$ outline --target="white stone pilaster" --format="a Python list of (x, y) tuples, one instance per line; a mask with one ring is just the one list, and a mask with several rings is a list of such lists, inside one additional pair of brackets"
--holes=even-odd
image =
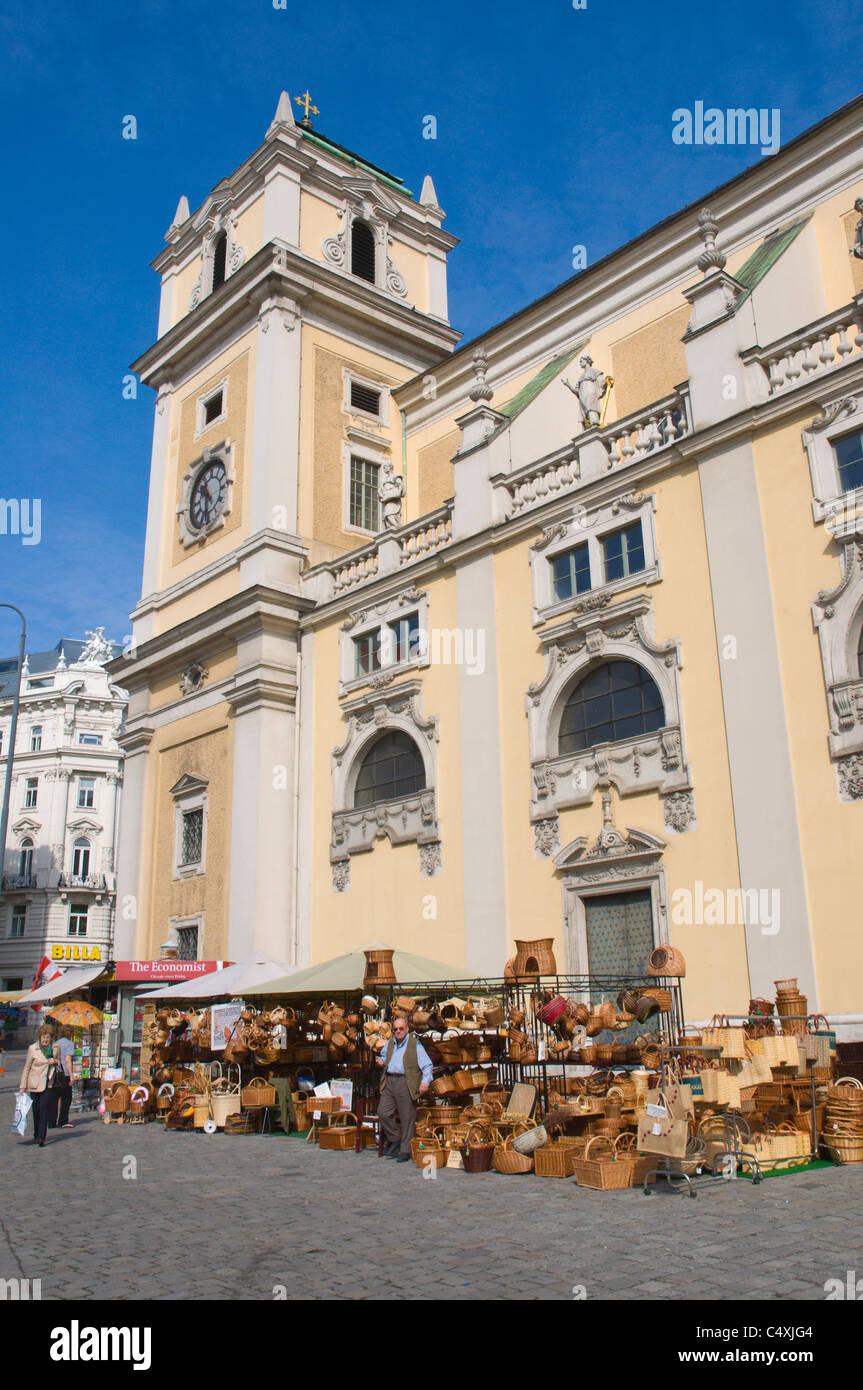
[(142, 836), (148, 754), (151, 732), (135, 734), (134, 742), (123, 740), (126, 751), (123, 769), (123, 784), (118, 843), (116, 851), (116, 900), (114, 946), (115, 959), (134, 959), (137, 954), (137, 944), (142, 938), (144, 925), (141, 921), (141, 877), (150, 870), (151, 847), (143, 845)]
[(301, 324), (298, 306), (287, 297), (275, 296), (264, 301), (258, 320), (253, 437), (251, 465), (250, 529), (252, 533), (271, 527), (292, 533), (297, 530), (298, 452)]
[(155, 406), (154, 426), (142, 585), (142, 597), (146, 597), (159, 589), (159, 573), (161, 549), (163, 540), (163, 526), (172, 524), (165, 510), (165, 492), (170, 435), (172, 392), (171, 387), (163, 386), (159, 391)]

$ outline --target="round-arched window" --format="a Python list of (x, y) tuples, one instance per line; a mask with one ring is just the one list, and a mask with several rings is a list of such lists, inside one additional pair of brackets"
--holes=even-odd
[(655, 731), (664, 725), (664, 711), (661, 697), (655, 682), (641, 666), (631, 661), (611, 661), (593, 670), (574, 687), (566, 702), (560, 724), (558, 743), (560, 755), (589, 748), (598, 744), (626, 739)]
[(89, 840), (85, 838), (79, 838), (74, 842), (73, 851), (73, 860), (72, 871), (74, 875), (83, 878), (88, 877), (90, 870), (90, 860), (91, 848)]
[(32, 874), (33, 857), (34, 847), (32, 839), (28, 837), (21, 841), (19, 849), (19, 876), (28, 876)]
[(385, 732), (367, 752), (362, 761), (355, 788), (354, 807), (361, 807), (398, 797), (408, 796), (425, 789), (425, 770), (420, 752), (414, 741), (400, 730)]
[(351, 270), (353, 274), (373, 284), (376, 280), (375, 269), (375, 244), (373, 232), (366, 222), (358, 219), (353, 222), (351, 230)]

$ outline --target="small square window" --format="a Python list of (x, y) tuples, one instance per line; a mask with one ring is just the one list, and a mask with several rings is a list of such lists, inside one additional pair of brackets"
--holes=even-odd
[(102, 736), (94, 734), (87, 734), (81, 733), (78, 738), (79, 745), (92, 746), (101, 746), (103, 741)]
[(77, 807), (83, 809), (93, 809), (95, 801), (95, 778), (83, 777), (78, 778), (78, 790)]
[(69, 925), (68, 932), (69, 936), (85, 936), (87, 933), (88, 905), (76, 904), (70, 905)]
[(197, 808), (182, 814), (180, 866), (200, 864), (202, 856), (203, 814), (203, 808)]
[(204, 426), (209, 425), (219, 418), (223, 412), (223, 391), (220, 389), (204, 401), (203, 408)]
[(591, 586), (590, 564), (588, 546), (586, 542), (555, 557), (552, 562), (553, 578), (553, 591), (555, 601), (563, 601), (570, 598), (575, 594), (589, 590)]
[(359, 677), (368, 675), (381, 669), (381, 637), (379, 628), (354, 639), (355, 663), (355, 675)]
[(351, 407), (380, 417), (381, 395), (379, 391), (355, 381), (351, 381), (350, 388), (350, 399)]
[(605, 578), (605, 582), (610, 582), (627, 576), (645, 569), (644, 545), (641, 522), (639, 522), (603, 537), (602, 544)]
[(30, 751), (40, 751), (42, 742), (42, 726), (34, 726), (31, 728), (30, 747)]
[(847, 493), (863, 487), (863, 432), (858, 431), (832, 441), (839, 477), (840, 492)]
[(25, 786), (25, 808), (33, 808), (37, 807), (38, 795), (38, 778), (27, 778)]

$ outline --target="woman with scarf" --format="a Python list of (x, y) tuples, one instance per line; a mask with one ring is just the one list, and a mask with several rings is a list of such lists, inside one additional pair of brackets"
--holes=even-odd
[(39, 1029), (37, 1040), (28, 1048), (19, 1088), (23, 1092), (29, 1092), (32, 1100), (32, 1112), (34, 1127), (34, 1141), (40, 1148), (45, 1145), (48, 1124), (57, 1105), (57, 1095), (53, 1088), (55, 1074), (60, 1063), (59, 1046), (53, 1043), (53, 1030), (46, 1025)]

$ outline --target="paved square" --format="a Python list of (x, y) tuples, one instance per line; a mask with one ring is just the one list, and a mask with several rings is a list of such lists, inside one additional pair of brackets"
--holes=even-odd
[(332, 1153), (283, 1134), (227, 1137), (165, 1131), (161, 1124), (104, 1126), (95, 1114), (76, 1119), (73, 1131), (51, 1131), (43, 1151), (12, 1134), (13, 1092), (0, 1093), (5, 1198), (0, 1226), (0, 1277), (41, 1278), (43, 1299), (254, 1299), (293, 1298), (571, 1300), (580, 1285), (588, 1299), (825, 1299), (824, 1281), (862, 1270), (863, 1165), (768, 1179), (755, 1188), (747, 1179), (701, 1187), (695, 1202), (662, 1184), (649, 1199), (638, 1190), (604, 1194), (579, 1189), (572, 1181), (443, 1171), (429, 1181), (414, 1167), (378, 1159), (375, 1154)]

